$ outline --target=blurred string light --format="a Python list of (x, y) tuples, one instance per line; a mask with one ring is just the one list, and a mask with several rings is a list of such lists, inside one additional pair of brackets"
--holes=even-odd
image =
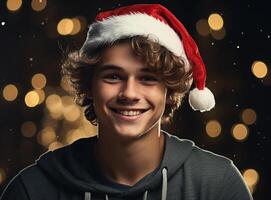
[[(97, 135), (97, 127), (93, 126), (85, 117), (82, 113), (84, 109), (76, 104), (73, 97), (68, 95), (61, 96), (57, 93), (53, 93), (48, 96), (45, 101), (47, 113), (46, 111), (42, 124), (43, 128), (38, 134), (38, 142), (50, 150), (54, 150), (62, 147), (65, 145), (70, 144), (76, 140), (87, 137), (91, 137)], [(55, 130), (58, 130), (59, 136), (60, 137), (56, 136)]]
[(84, 29), (86, 25), (85, 18), (81, 17), (69, 18), (64, 18), (59, 21), (57, 25), (57, 32), (61, 35), (75, 35), (79, 33), (80, 31)]
[(51, 151), (55, 150), (64, 146), (61, 142), (55, 141), (53, 142), (49, 145), (48, 150)]
[(67, 35), (71, 34), (72, 30), (73, 32), (74, 25), (72, 20), (67, 18), (63, 18), (65, 19), (60, 20), (58, 24), (57, 25), (57, 30), (60, 35)]
[(79, 19), (77, 18), (73, 18), (71, 19), (73, 23), (73, 28), (70, 34), (73, 35), (75, 35), (79, 33), (81, 29), (81, 23)]
[(72, 104), (68, 106), (65, 106), (63, 111), (64, 117), (67, 121), (73, 122), (79, 119), (81, 113), (79, 107), (74, 104)]
[(31, 2), (31, 6), (34, 11), (41, 11), (45, 8), (47, 4), (47, 0), (32, 0)]
[(6, 5), (8, 10), (11, 11), (16, 11), (21, 8), (22, 4), (22, 0), (7, 0)]
[(81, 115), (80, 122), (80, 128), (84, 130), (84, 131), (92, 136), (95, 136), (96, 135), (98, 130), (97, 131), (97, 126), (93, 126), (86, 118), (84, 115)]
[(46, 127), (42, 129), (38, 134), (38, 142), (45, 147), (49, 147), (49, 146), (51, 143), (56, 141), (57, 137), (55, 131), (52, 127)]
[(36, 91), (32, 90), (33, 91), (29, 91), (25, 96), (25, 104), (29, 107), (34, 107), (38, 105), (40, 101), (40, 99), (39, 95)]
[(65, 90), (67, 92), (71, 92), (72, 90), (72, 88), (70, 82), (70, 80), (66, 75), (62, 77), (61, 80), (60, 85), (64, 91)]
[(59, 95), (55, 94), (52, 94), (48, 96), (46, 100), (46, 106), (49, 111), (52, 118), (55, 119), (62, 119), (60, 118), (64, 117), (64, 119), (70, 122), (73, 122), (79, 119), (81, 114), (81, 111), (79, 107), (73, 102), (73, 98), (69, 96), (65, 96), (61, 97)]
[(38, 94), (39, 98), (39, 100), (38, 104), (40, 104), (44, 102), (45, 98), (45, 94), (44, 90), (40, 89), (35, 89), (34, 91)]
[(254, 169), (248, 169), (243, 172), (243, 177), (247, 185), (251, 192), (252, 194), (259, 180), (259, 173)]
[(223, 18), (221, 17), (222, 16), (216, 13), (211, 14), (208, 18), (208, 23), (211, 29), (215, 31), (218, 31), (222, 29), (224, 24)]
[(9, 84), (5, 86), (3, 90), (3, 96), (5, 100), (9, 101), (13, 101), (17, 98), (18, 92), (18, 90), (16, 86), (12, 84)]
[(255, 77), (260, 78), (264, 78), (267, 74), (268, 70), (267, 66), (264, 62), (260, 61), (254, 61), (251, 67), (251, 70)]
[(3, 182), (4, 184), (4, 182), (6, 178), (6, 174), (4, 170), (5, 169), (0, 168), (0, 186)]
[(54, 119), (61, 119), (63, 115), (63, 106), (60, 96), (56, 94), (52, 94), (47, 97), (45, 103), (46, 101), (46, 107), (49, 111), (50, 112), (50, 116)]
[(45, 87), (46, 85), (47, 80), (46, 79), (45, 75), (41, 73), (36, 73), (38, 74), (33, 75), (31, 82), (31, 83), (33, 87), (33, 88), (37, 89), (41, 89)]
[(244, 123), (248, 125), (250, 125), (254, 123), (255, 123), (256, 119), (257, 119), (257, 115), (255, 111), (253, 109), (249, 108), (245, 109), (241, 112), (241, 118)]
[(226, 35), (226, 31), (224, 27), (221, 27), (223, 28), (217, 31), (211, 30), (210, 33), (214, 39), (215, 38), (216, 40), (220, 40), (224, 39), (225, 35)]
[[(87, 137), (95, 136), (97, 133), (97, 127), (93, 126), (85, 117), (82, 113), (83, 109), (74, 102), (74, 97), (66, 95), (61, 97), (57, 94), (52, 94), (47, 97), (46, 102), (46, 107), (49, 112), (46, 112), (43, 120), (43, 124), (44, 128), (49, 127), (54, 127), (55, 131), (57, 129), (60, 134), (61, 132), (61, 137), (54, 139), (56, 138), (51, 139), (50, 144), (43, 142), (39, 139), (40, 142), (50, 150), (53, 150), (61, 147), (64, 145), (70, 144), (76, 140)], [(56, 114), (61, 117), (57, 118), (55, 116)], [(40, 139), (42, 134), (39, 134)]]
[(62, 103), (64, 107), (67, 106), (69, 106), (73, 104), (74, 103), (73, 98), (74, 97), (68, 96), (62, 96), (61, 99)]
[(81, 16), (74, 17), (80, 21), (81, 30), (80, 31), (84, 30), (87, 26), (88, 24), (86, 18), (82, 16)]
[(21, 132), (23, 136), (29, 138), (34, 136), (37, 130), (37, 128), (34, 122), (30, 121), (28, 121), (24, 122), (21, 126)]
[(231, 132), (233, 137), (238, 141), (244, 141), (248, 136), (248, 131), (249, 133), (247, 126), (241, 123), (240, 123), (233, 125), (232, 130)]
[(220, 123), (216, 120), (211, 120), (207, 123), (206, 128), (206, 132), (208, 136), (213, 137), (211, 138), (218, 137), (221, 133), (221, 127)]
[(6, 179), (6, 174), (4, 170), (5, 169), (0, 168), (0, 185), (4, 183)]
[(201, 19), (197, 21), (196, 25), (196, 29), (199, 34), (203, 36), (205, 36), (209, 35), (210, 31), (210, 26), (209, 28), (208, 21), (205, 19)]
[(223, 19), (219, 14), (215, 13), (212, 13), (208, 18), (208, 20), (204, 19), (201, 19), (197, 21), (196, 25), (196, 29), (198, 33), (202, 36), (206, 36), (210, 34), (211, 34), (212, 37), (217, 40), (223, 40), (226, 35), (226, 30), (224, 26), (223, 27), (224, 23)]

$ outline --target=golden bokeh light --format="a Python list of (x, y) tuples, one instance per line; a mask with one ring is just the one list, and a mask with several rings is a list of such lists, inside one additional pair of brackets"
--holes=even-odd
[(208, 136), (213, 137), (211, 138), (218, 137), (220, 135), (221, 131), (221, 127), (220, 123), (216, 120), (211, 120), (207, 123), (206, 128), (206, 132)]
[(71, 19), (73, 23), (73, 28), (70, 34), (73, 35), (75, 35), (79, 33), (81, 29), (81, 21), (77, 18), (73, 18)]
[(30, 121), (27, 121), (23, 123), (21, 127), (21, 131), (23, 136), (29, 138), (34, 136), (37, 130), (37, 128), (34, 122)]
[(60, 148), (64, 146), (61, 142), (55, 141), (53, 142), (49, 145), (48, 150), (53, 151)]
[(267, 66), (264, 62), (260, 61), (254, 61), (252, 65), (251, 70), (255, 77), (256, 76), (258, 78), (264, 78), (267, 74), (268, 70)]
[(37, 73), (39, 74), (35, 74), (32, 78), (31, 83), (33, 87), (33, 88), (37, 89), (41, 89), (45, 87), (47, 81), (45, 75), (41, 73)]
[(72, 92), (72, 88), (70, 82), (70, 80), (66, 75), (62, 77), (61, 80), (60, 85), (62, 88), (63, 89), (68, 92)]
[(248, 127), (247, 129), (246, 125), (239, 123), (240, 124), (235, 124), (232, 129), (232, 135), (236, 140), (240, 141), (244, 141), (248, 136)]
[(41, 11), (45, 8), (47, 4), (47, 0), (32, 0), (31, 5), (32, 9), (35, 11)]
[(74, 28), (74, 24), (72, 20), (67, 18), (63, 18), (65, 19), (60, 20), (57, 25), (57, 30), (60, 35), (67, 35), (71, 34)]
[(63, 107), (62, 103), (61, 98), (59, 95), (55, 94), (53, 94), (49, 95), (46, 99), (46, 106), (49, 111), (53, 113), (62, 113)]
[(215, 13), (211, 14), (208, 18), (208, 23), (211, 29), (217, 31), (221, 29), (222, 29), (224, 22), (222, 17), (218, 13)]
[(210, 32), (213, 38), (217, 39), (215, 40), (220, 40), (224, 39), (226, 35), (226, 31), (224, 27), (221, 27), (223, 28), (217, 31), (211, 30)]
[(12, 11), (16, 11), (21, 8), (22, 4), (22, 0), (7, 0), (6, 5), (8, 10)]
[(38, 142), (42, 145), (46, 147), (48, 147), (52, 142), (56, 141), (57, 137), (55, 131), (52, 127), (46, 127), (41, 131), (39, 132), (38, 137)]
[(79, 119), (80, 118), (80, 114), (81, 114), (80, 110), (77, 105), (73, 104), (72, 105), (66, 106), (64, 108), (64, 118), (68, 121), (73, 122)]
[(39, 94), (35, 91), (32, 91), (28, 92), (25, 96), (25, 104), (29, 107), (34, 107), (38, 105), (40, 100), (39, 98)]
[(243, 174), (244, 179), (247, 185), (251, 187), (251, 186), (255, 186), (258, 182), (259, 180), (259, 176), (258, 172), (254, 169), (248, 169), (244, 171)]
[(63, 119), (63, 113), (61, 112), (50, 112), (50, 114), (49, 114), (52, 119), (59, 120)]
[(16, 86), (12, 84), (9, 84), (5, 86), (3, 90), (3, 95), (4, 99), (8, 101), (12, 101), (16, 99), (18, 95), (18, 90)]
[(39, 96), (39, 103), (37, 104), (40, 104), (44, 102), (45, 98), (45, 94), (44, 90), (40, 89), (36, 89), (33, 91), (37, 92), (37, 93)]
[(86, 27), (87, 28), (88, 23), (85, 17), (81, 16), (78, 16), (75, 18), (79, 19), (81, 27), (81, 32), (83, 29), (84, 31)]
[(4, 182), (6, 178), (6, 174), (4, 170), (5, 169), (0, 168), (0, 186), (3, 182), (4, 184)]
[(255, 111), (253, 109), (249, 108), (244, 110), (243, 110), (241, 114), (241, 116), (242, 120), (245, 124), (250, 125), (254, 123), (255, 123), (256, 119), (257, 119), (257, 115)]
[(72, 96), (62, 96), (61, 99), (62, 103), (64, 107), (67, 106), (74, 104), (74, 101)]
[(84, 115), (81, 115), (80, 117), (80, 121), (81, 127), (84, 131), (90, 134), (90, 136), (94, 136), (97, 135), (98, 130), (97, 126), (92, 125), (86, 118)]
[(197, 21), (196, 25), (196, 29), (199, 34), (203, 36), (207, 36), (210, 32), (210, 28), (208, 24), (208, 21), (205, 19), (201, 19)]

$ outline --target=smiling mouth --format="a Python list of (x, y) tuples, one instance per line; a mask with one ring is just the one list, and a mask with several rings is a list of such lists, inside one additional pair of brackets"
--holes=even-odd
[(125, 110), (112, 108), (110, 108), (111, 110), (119, 115), (121, 115), (127, 117), (133, 117), (138, 116), (144, 113), (148, 110), (150, 109), (139, 109), (127, 110), (129, 109)]

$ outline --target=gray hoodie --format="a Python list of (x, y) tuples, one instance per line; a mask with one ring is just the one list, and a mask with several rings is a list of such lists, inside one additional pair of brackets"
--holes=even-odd
[(163, 131), (165, 135), (165, 148), (163, 158), (158, 168), (143, 178), (132, 186), (127, 186), (107, 181), (98, 173), (94, 159), (90, 159), (93, 145), (97, 141), (97, 137), (88, 138), (79, 140), (70, 145), (54, 151), (43, 154), (35, 164), (28, 167), (21, 171), (10, 183), (3, 193), (1, 200), (88, 200), (173, 200), (251, 200), (252, 197), (242, 178), (241, 174), (231, 160), (227, 158), (202, 149), (196, 146), (192, 141), (179, 138)]

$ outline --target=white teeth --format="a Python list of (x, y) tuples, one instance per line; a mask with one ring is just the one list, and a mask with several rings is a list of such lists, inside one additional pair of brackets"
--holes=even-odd
[(125, 111), (127, 110), (123, 111), (119, 111), (119, 109), (117, 112), (123, 115), (130, 116), (134, 116), (138, 115), (142, 113), (142, 111)]

